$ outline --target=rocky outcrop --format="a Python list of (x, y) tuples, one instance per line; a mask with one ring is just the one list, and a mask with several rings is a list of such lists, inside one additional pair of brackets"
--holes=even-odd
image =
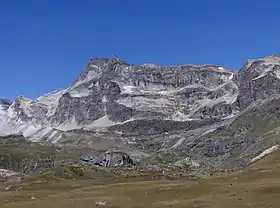
[(91, 165), (103, 167), (113, 167), (125, 165), (134, 165), (135, 163), (128, 154), (122, 152), (106, 151), (94, 151), (96, 152), (89, 153), (85, 155), (82, 156), (80, 160), (85, 163), (89, 165)]

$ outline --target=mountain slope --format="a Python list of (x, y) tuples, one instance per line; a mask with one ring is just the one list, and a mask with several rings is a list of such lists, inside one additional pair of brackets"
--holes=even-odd
[[(280, 156), (279, 151), (258, 162), (246, 169), (232, 173), (222, 173), (218, 176), (214, 176), (198, 180), (145, 180), (138, 178), (128, 178), (125, 182), (121, 183), (113, 181), (107, 176), (103, 174), (98, 179), (103, 178), (102, 185), (98, 185), (96, 181), (92, 178), (85, 180), (63, 180), (55, 183), (49, 182), (42, 185), (27, 183), (23, 184), (23, 189), (20, 193), (11, 191), (0, 194), (0, 200), (9, 207), (36, 208), (44, 207), (63, 208), (74, 208), (80, 206), (85, 208), (98, 207), (119, 207), (123, 208), (138, 207), (156, 207), (174, 207), (178, 208), (191, 207), (205, 207), (222, 208), (227, 207), (231, 208), (240, 207), (252, 207), (256, 208), (269, 207), (279, 207), (279, 184)], [(34, 196), (33, 200), (30, 196)]]
[(270, 56), (262, 59), (247, 61), (242, 69), (238, 71), (230, 71), (218, 66), (208, 65), (159, 66), (150, 64), (138, 65), (130, 65), (115, 57), (106, 59), (98, 58), (91, 60), (86, 68), (69, 88), (55, 91), (32, 100), (20, 95), (13, 103), (0, 104), (0, 135), (23, 134), (28, 140), (45, 143), (55, 143), (59, 145), (82, 145), (101, 150), (116, 149), (121, 150), (137, 158), (147, 157), (151, 159), (160, 155), (164, 158), (175, 150), (179, 153), (168, 162), (177, 165), (199, 166), (206, 168), (237, 168), (246, 166), (257, 153), (278, 144), (278, 138), (267, 139), (267, 134), (278, 134), (278, 96), (280, 89), (280, 56)]

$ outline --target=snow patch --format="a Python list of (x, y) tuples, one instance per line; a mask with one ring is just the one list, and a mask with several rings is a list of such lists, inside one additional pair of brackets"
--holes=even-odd
[(127, 85), (126, 86), (122, 86), (123, 90), (121, 92), (124, 94), (132, 94), (133, 92), (133, 88), (134, 90), (135, 86)]
[(232, 80), (234, 76), (233, 72), (229, 77), (229, 80)]
[(221, 119), (224, 120), (231, 119), (235, 117), (238, 113), (239, 112), (235, 112)]
[(174, 113), (173, 113), (171, 117), (171, 120), (176, 121), (190, 121), (194, 119), (190, 119), (188, 115), (185, 115), (185, 114), (178, 111)]
[(86, 97), (90, 95), (91, 93), (91, 91), (89, 89), (85, 88), (81, 88), (79, 89), (76, 88), (72, 89), (68, 91), (71, 97), (81, 98), (82, 97)]
[(42, 130), (42, 126), (38, 126), (28, 125), (23, 131), (23, 136), (27, 138), (32, 136), (33, 135), (37, 133), (35, 132), (38, 132), (41, 128)]
[(261, 154), (256, 157), (255, 157), (250, 161), (253, 162), (257, 161), (261, 159), (267, 155), (268, 155), (274, 152), (279, 149), (279, 145), (275, 145), (271, 147), (262, 152)]
[(111, 126), (124, 124), (128, 122), (134, 121), (136, 119), (132, 118), (123, 122), (117, 122), (111, 121), (107, 115), (104, 116), (96, 120), (90, 124), (85, 126), (84, 130), (85, 129), (90, 129), (88, 130), (94, 129), (110, 127)]
[(177, 148), (179, 146), (187, 139), (184, 137), (180, 138), (176, 143), (176, 144), (171, 147), (171, 149)]
[(74, 115), (70, 120), (64, 122), (64, 123), (60, 125), (55, 127), (57, 129), (61, 131), (68, 131), (76, 129), (80, 129), (82, 128), (78, 123)]
[(9, 119), (5, 122), (1, 124), (4, 124), (0, 126), (0, 136), (6, 136), (14, 134), (23, 134), (25, 130), (26, 130), (29, 125), (32, 125), (28, 122), (29, 123), (23, 123), (20, 121), (13, 123), (9, 121)]
[(202, 133), (200, 136), (204, 136), (213, 132), (217, 130), (217, 128), (214, 128), (210, 129)]
[(3, 122), (0, 123), (1, 124), (0, 127), (0, 136), (5, 136), (18, 133), (19, 132), (15, 130), (15, 126), (9, 123)]
[(168, 95), (172, 93), (173, 92), (163, 91), (159, 91), (158, 94), (163, 95)]
[(85, 126), (86, 130), (87, 129), (102, 128), (112, 126), (116, 124), (117, 124), (117, 123), (110, 120), (109, 119), (107, 115), (105, 116), (104, 116), (96, 120), (92, 123), (88, 125)]
[(44, 138), (48, 137), (54, 129), (51, 127), (45, 127), (43, 128), (42, 128), (32, 135), (28, 138), (30, 141), (35, 142), (39, 142)]
[(107, 100), (106, 96), (103, 96), (102, 98), (102, 102), (105, 103), (107, 102)]

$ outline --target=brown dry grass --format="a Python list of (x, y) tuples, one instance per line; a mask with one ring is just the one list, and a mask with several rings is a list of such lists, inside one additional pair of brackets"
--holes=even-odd
[[(0, 193), (0, 197), (1, 207), (18, 208), (96, 208), (96, 201), (107, 201), (107, 205), (101, 207), (119, 208), (141, 208), (184, 207), (211, 207), (215, 208), (258, 207), (280, 207), (280, 153), (276, 152), (245, 170), (232, 173), (228, 173), (198, 181), (179, 180), (175, 181), (141, 181), (135, 182), (131, 181), (123, 183), (110, 184), (104, 185), (95, 185), (91, 180), (75, 181), (63, 181), (45, 186), (39, 184), (35, 187), (31, 187), (30, 190), (24, 190), (20, 192), (4, 192)], [(36, 199), (32, 200), (33, 195)]]

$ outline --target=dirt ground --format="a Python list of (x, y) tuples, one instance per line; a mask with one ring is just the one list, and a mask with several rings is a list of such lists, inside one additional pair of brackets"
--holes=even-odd
[(0, 197), (1, 207), (18, 208), (91, 208), (99, 207), (112, 208), (155, 208), (172, 207), (177, 208), (199, 207), (222, 208), (251, 207), (276, 208), (280, 207), (280, 153), (276, 152), (247, 169), (232, 173), (223, 173), (219, 176), (215, 176), (196, 181), (184, 180), (139, 181), (134, 181), (103, 185), (94, 185), (91, 180), (71, 181), (66, 181), (45, 185), (38, 185), (27, 190), (23, 190), (18, 192), (13, 191), (1, 192)]

